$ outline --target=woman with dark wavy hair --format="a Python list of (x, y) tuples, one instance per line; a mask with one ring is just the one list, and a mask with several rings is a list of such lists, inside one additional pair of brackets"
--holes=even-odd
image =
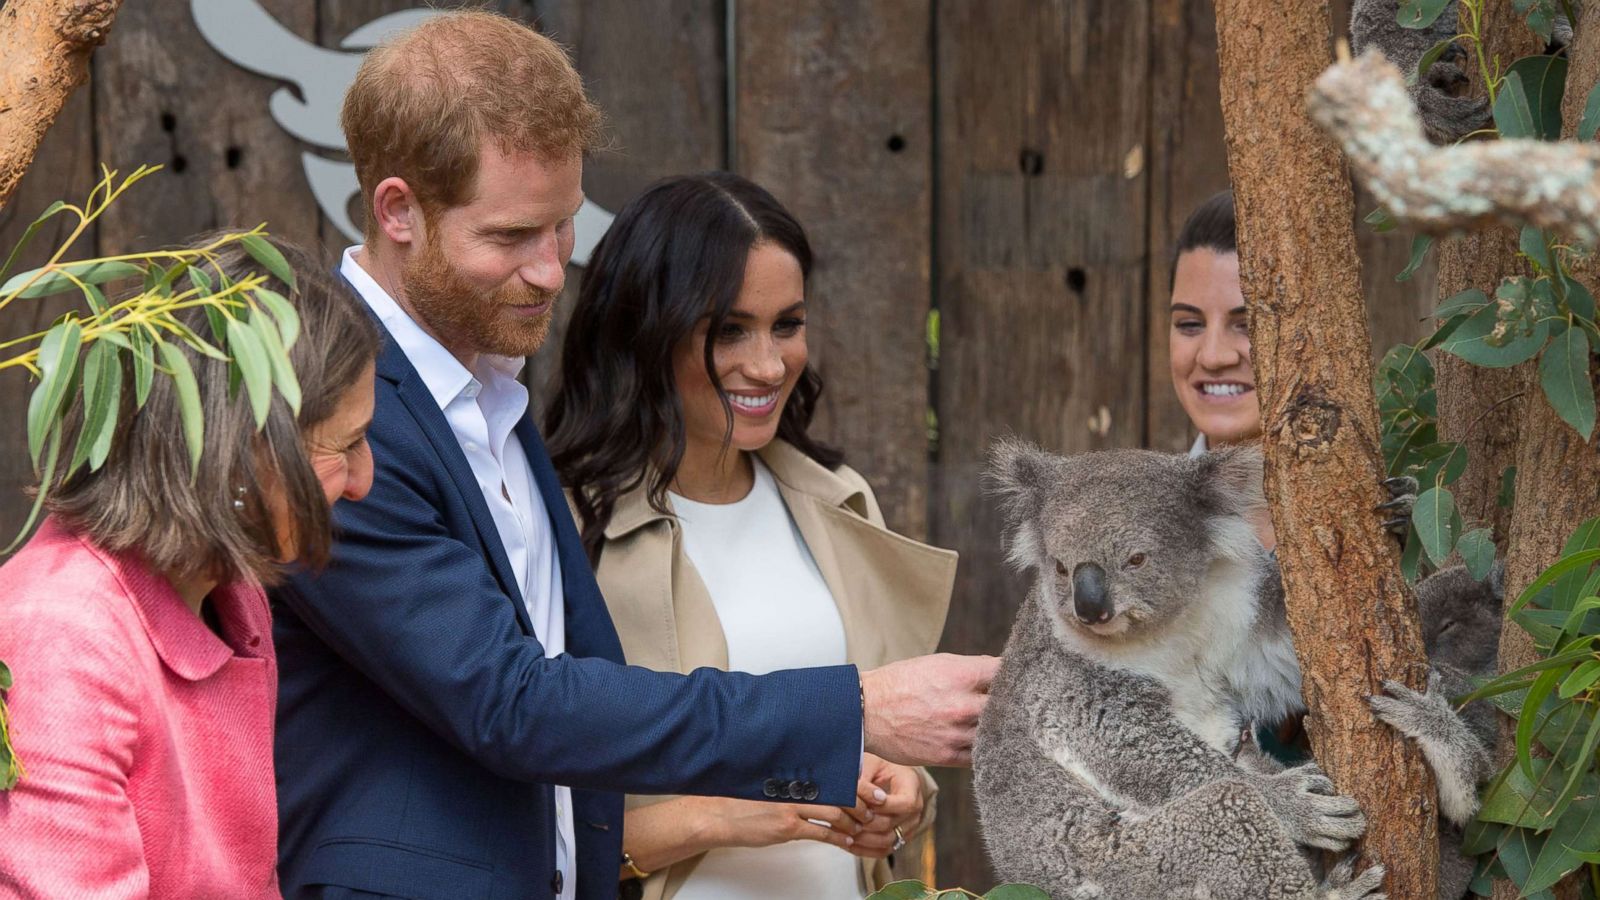
[[(802, 227), (768, 192), (735, 174), (713, 173), (659, 181), (623, 209), (590, 260), (563, 349), (560, 389), (548, 412), (546, 434), (629, 662), (682, 673), (704, 666), (755, 673), (845, 662), (871, 667), (932, 651), (942, 629), (954, 576), (955, 553), (928, 547), (888, 531), (867, 482), (807, 432), (823, 383), (808, 363), (806, 283), (813, 257)], [(621, 877), (650, 900), (864, 896), (891, 878), (887, 857), (931, 823), (933, 783), (926, 773), (867, 756), (855, 808), (817, 806), (803, 779), (765, 784), (771, 803), (702, 797), (629, 798)]]

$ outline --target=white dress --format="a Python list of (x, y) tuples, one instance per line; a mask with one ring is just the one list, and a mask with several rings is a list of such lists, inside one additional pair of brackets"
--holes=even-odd
[[(759, 674), (793, 668), (845, 664), (847, 655), (844, 625), (832, 595), (784, 502), (771, 472), (754, 456), (755, 483), (748, 496), (732, 504), (704, 504), (672, 494), (669, 501), (681, 527), (685, 552), (704, 583), (718, 615), (728, 647), (729, 670)], [(865, 897), (858, 858), (832, 845), (807, 839), (766, 847), (713, 849), (702, 856), (674, 900), (833, 900)]]

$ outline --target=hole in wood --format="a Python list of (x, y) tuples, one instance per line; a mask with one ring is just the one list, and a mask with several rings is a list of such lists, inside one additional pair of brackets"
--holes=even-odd
[(1019, 157), (1019, 167), (1023, 174), (1032, 177), (1042, 174), (1044, 163), (1042, 154), (1030, 148), (1022, 148)]
[(225, 162), (228, 169), (237, 169), (242, 161), (242, 149), (237, 146), (228, 146), (225, 152)]
[(1081, 267), (1072, 267), (1066, 273), (1065, 280), (1067, 287), (1075, 293), (1082, 294), (1085, 289), (1087, 280), (1086, 273)]
[(162, 112), (160, 118), (160, 122), (162, 130), (170, 133), (175, 131), (176, 125), (176, 116), (170, 112)]
[(898, 153), (904, 150), (906, 143), (905, 139), (899, 134), (893, 134), (887, 139), (886, 144), (887, 149), (892, 153)]
[(183, 173), (187, 167), (187, 160), (183, 155), (179, 154), (172, 158), (170, 168), (175, 173)]

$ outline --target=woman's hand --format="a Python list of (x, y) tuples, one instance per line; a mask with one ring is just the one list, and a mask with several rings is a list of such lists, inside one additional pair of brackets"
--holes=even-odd
[(815, 840), (850, 850), (865, 824), (873, 815), (862, 803), (851, 809), (824, 805), (776, 803), (729, 799), (718, 799), (720, 846), (762, 847), (797, 840)]
[(874, 858), (883, 858), (898, 848), (898, 844), (921, 819), (924, 807), (923, 782), (915, 769), (885, 761), (871, 754), (865, 754), (863, 760), (862, 773), (858, 788), (858, 809), (864, 807), (868, 815), (863, 818), (863, 826), (849, 850), (857, 855)]

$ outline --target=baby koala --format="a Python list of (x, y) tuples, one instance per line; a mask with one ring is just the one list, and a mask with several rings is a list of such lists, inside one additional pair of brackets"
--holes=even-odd
[(1007, 518), (1011, 561), (1036, 575), (1012, 632), (973, 746), (975, 788), (986, 845), (1002, 877), (1037, 884), (1058, 898), (1163, 898), (1341, 900), (1382, 897), (1380, 865), (1356, 875), (1348, 861), (1319, 881), (1301, 848), (1342, 850), (1363, 833), (1366, 824), (1354, 800), (1334, 795), (1331, 782), (1313, 765), (1266, 773), (1240, 766), (1231, 757), (1242, 725), (1299, 705), (1299, 674), (1287, 632), (1276, 566), (1255, 537), (1246, 516), (1261, 505), (1261, 456), (1253, 450), (1229, 450), (1194, 459), (1145, 451), (1115, 451), (1063, 457), (1010, 441), (994, 450), (989, 477)]

